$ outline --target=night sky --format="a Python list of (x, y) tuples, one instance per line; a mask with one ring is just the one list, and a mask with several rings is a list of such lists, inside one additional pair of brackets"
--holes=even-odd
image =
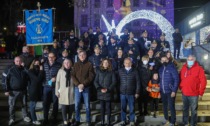
[[(67, 2), (71, 0), (3, 0), (2, 0), (0, 6), (0, 12), (1, 10), (0, 17), (0, 25), (1, 29), (0, 30), (5, 26), (10, 26), (10, 24), (13, 24), (18, 21), (22, 21), (22, 9), (37, 9), (36, 3), (39, 1), (40, 1), (42, 5), (41, 8), (48, 8), (55, 7), (56, 9), (56, 20), (55, 24), (58, 26), (57, 30), (68, 30), (68, 29), (73, 27), (74, 13), (74, 8), (72, 7), (70, 8)], [(175, 25), (181, 21), (190, 14), (203, 5), (210, 1), (210, 0), (174, 0), (175, 4), (174, 6), (175, 8)], [(11, 7), (12, 12), (10, 13), (9, 9), (11, 4), (10, 5), (10, 1), (11, 1), (12, 5)], [(16, 19), (16, 21), (13, 20)], [(197, 6), (199, 7), (194, 7)]]

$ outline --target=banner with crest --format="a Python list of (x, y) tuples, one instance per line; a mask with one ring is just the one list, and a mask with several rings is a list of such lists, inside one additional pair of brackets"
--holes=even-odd
[(43, 45), (52, 44), (53, 40), (53, 24), (52, 9), (47, 9), (49, 10), (39, 10), (41, 11), (34, 10), (30, 11), (26, 10), (25, 13), (26, 31), (26, 41), (28, 46), (41, 45)]

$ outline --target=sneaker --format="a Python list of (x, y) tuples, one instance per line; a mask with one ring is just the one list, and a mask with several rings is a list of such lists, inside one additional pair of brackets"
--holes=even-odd
[(15, 121), (13, 120), (15, 119), (10, 119), (8, 124), (9, 126), (13, 125)]
[(134, 122), (130, 122), (130, 126), (135, 126), (135, 123)]
[(36, 121), (31, 122), (35, 125), (41, 125), (41, 122), (37, 121)]
[(123, 121), (123, 123), (122, 121), (120, 126), (126, 126), (126, 122)]
[(170, 125), (168, 126), (175, 126), (175, 124), (170, 123)]
[(24, 121), (27, 122), (31, 122), (31, 119), (28, 117), (24, 117)]
[(169, 126), (170, 122), (167, 120), (161, 123), (165, 126)]

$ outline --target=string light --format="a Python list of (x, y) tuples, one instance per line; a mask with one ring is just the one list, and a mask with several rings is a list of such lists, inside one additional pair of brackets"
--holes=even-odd
[[(166, 40), (169, 41), (172, 53), (173, 51), (173, 39), (172, 34), (174, 33), (174, 29), (170, 22), (164, 17), (160, 14), (156, 12), (149, 10), (137, 10), (139, 11), (135, 11), (129, 14), (122, 19), (116, 27), (116, 34), (120, 34), (123, 27), (127, 24), (134, 20), (140, 19), (144, 19), (149, 20), (153, 22), (158, 25), (161, 31), (166, 34)], [(102, 18), (105, 23), (106, 26), (108, 31), (112, 31), (110, 30), (115, 26), (111, 26), (103, 15), (102, 14)]]

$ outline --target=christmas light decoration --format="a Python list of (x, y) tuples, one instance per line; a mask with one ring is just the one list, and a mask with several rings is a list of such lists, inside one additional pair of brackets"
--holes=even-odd
[[(160, 14), (156, 12), (149, 10), (137, 10), (139, 11), (135, 11), (129, 14), (122, 19), (116, 27), (116, 32), (118, 35), (120, 34), (123, 27), (127, 24), (134, 20), (140, 19), (144, 19), (149, 20), (153, 22), (158, 25), (161, 31), (166, 34), (166, 40), (168, 40), (170, 44), (171, 50), (173, 53), (173, 39), (172, 34), (174, 33), (174, 29), (170, 22), (164, 17)], [(113, 24), (115, 23), (112, 23), (112, 26), (111, 26), (103, 15), (102, 14), (102, 18), (105, 23), (106, 26), (108, 31), (112, 31), (110, 30), (114, 27)]]

